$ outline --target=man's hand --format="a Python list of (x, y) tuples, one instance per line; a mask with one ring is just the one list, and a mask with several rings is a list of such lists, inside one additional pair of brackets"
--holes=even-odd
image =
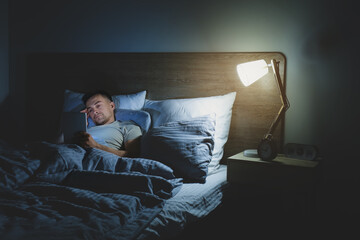
[(99, 148), (98, 144), (89, 133), (85, 132), (79, 132), (74, 135), (74, 142), (84, 148)]

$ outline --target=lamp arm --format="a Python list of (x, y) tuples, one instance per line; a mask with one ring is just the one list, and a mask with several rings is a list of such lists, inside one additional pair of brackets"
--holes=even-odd
[(280, 74), (279, 71), (279, 67), (278, 62), (274, 59), (272, 59), (271, 62), (272, 67), (277, 84), (280, 94), (282, 105), (277, 115), (273, 121), (268, 132), (265, 137), (266, 138), (270, 138), (273, 133), (281, 118), (281, 117), (290, 106), (289, 102), (286, 95), (284, 86), (281, 80)]

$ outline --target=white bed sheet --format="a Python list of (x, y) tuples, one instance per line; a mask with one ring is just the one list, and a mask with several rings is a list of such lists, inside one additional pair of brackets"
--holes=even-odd
[(163, 209), (138, 238), (138, 240), (150, 239), (167, 238), (174, 237), (184, 229), (186, 225), (202, 218), (206, 216), (222, 203), (223, 195), (223, 190), (227, 184), (226, 175), (227, 165), (220, 165), (220, 167), (207, 176), (206, 183), (203, 184), (199, 183), (188, 183), (184, 184), (178, 193), (172, 198), (166, 201)]

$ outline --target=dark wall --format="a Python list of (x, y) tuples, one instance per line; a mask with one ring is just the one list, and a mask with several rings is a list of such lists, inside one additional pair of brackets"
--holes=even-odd
[[(359, 45), (358, 28), (359, 16), (352, 1), (275, 0), (211, 1), (182, 1), (82, 0), (71, 1), (66, 0), (11, 0), (9, 18), (10, 24), (10, 94), (15, 111), (13, 115), (16, 127), (14, 136), (22, 134), (24, 114), (23, 103), (25, 94), (29, 94), (24, 87), (24, 57), (30, 52), (135, 52), (246, 51), (279, 51), (284, 53), (287, 59), (287, 92), (291, 107), (286, 113), (285, 142), (292, 142), (317, 145), (324, 158), (325, 180), (331, 198), (341, 203), (346, 203), (345, 199), (354, 199), (352, 189), (358, 181), (356, 148), (358, 143), (359, 126), (358, 121), (359, 109), (356, 105), (359, 100), (358, 59)], [(1, 80), (0, 84), (7, 86), (8, 82)], [(340, 211), (353, 211), (341, 208)]]
[(8, 40), (9, 36), (8, 21), (8, 2), (7, 0), (3, 0), (1, 1), (0, 2), (0, 105), (6, 98), (9, 94), (9, 44)]
[(9, 119), (10, 106), (9, 99), (9, 41), (8, 12), (9, 14), (8, 7), (8, 0), (1, 0), (0, 3), (0, 114), (5, 117), (0, 117), (0, 135), (2, 138), (5, 134), (5, 130), (10, 126), (8, 125)]

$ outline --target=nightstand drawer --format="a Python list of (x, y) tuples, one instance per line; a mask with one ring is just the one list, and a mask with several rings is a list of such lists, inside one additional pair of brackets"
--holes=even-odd
[(287, 158), (280, 155), (272, 161), (263, 161), (258, 158), (253, 158), (245, 157), (242, 152), (233, 156), (228, 158), (227, 163), (227, 178), (230, 183), (248, 184), (265, 186), (275, 188), (309, 188), (314, 182), (316, 174), (318, 162), (314, 161), (310, 161)]

